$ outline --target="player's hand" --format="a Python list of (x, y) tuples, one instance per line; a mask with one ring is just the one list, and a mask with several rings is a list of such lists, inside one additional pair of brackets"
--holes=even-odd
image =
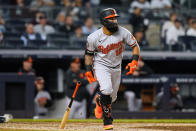
[(91, 71), (87, 71), (85, 74), (85, 75), (87, 78), (87, 79), (91, 85), (93, 82), (96, 82), (96, 78), (94, 78), (92, 72)]
[(129, 75), (133, 73), (136, 69), (138, 62), (135, 60), (134, 60), (126, 66), (127, 71), (129, 68), (129, 72), (126, 73), (126, 75)]

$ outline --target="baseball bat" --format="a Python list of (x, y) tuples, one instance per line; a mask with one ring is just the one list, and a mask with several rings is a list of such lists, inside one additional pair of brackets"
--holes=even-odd
[(69, 112), (70, 114), (72, 104), (75, 97), (76, 93), (78, 89), (81, 84), (81, 83), (79, 80), (76, 85), (75, 89), (70, 102), (66, 111), (64, 115), (59, 128), (62, 129), (64, 129), (65, 126), (68, 118), (69, 116)]

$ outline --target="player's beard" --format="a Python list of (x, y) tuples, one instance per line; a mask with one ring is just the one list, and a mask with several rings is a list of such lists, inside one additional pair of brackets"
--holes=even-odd
[(107, 21), (104, 26), (112, 33), (114, 33), (118, 31), (118, 24), (116, 23), (112, 23), (114, 22)]

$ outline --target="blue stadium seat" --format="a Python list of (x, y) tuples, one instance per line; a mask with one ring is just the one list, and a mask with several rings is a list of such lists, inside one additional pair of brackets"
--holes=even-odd
[(25, 31), (25, 21), (21, 19), (20, 20), (16, 19), (9, 19), (11, 20), (7, 20), (6, 23), (6, 29), (10, 31), (14, 31), (21, 32)]
[(68, 37), (69, 36), (64, 33), (50, 33), (52, 34), (48, 34), (47, 37), (48, 40), (61, 39), (67, 39)]
[(27, 47), (34, 49), (45, 48), (47, 47), (47, 41), (43, 40), (29, 40), (28, 43)]
[(86, 40), (85, 40), (75, 39), (77, 40), (73, 40), (71, 43), (70, 47), (74, 49), (80, 49), (84, 50), (86, 47)]
[(20, 33), (16, 32), (5, 32), (4, 34), (4, 38), (7, 39), (19, 39), (21, 35)]
[(52, 40), (48, 40), (49, 44), (49, 48), (60, 49), (66, 49), (70, 47), (70, 43), (68, 39), (54, 39)]
[(4, 41), (4, 47), (7, 48), (16, 49), (20, 49), (25, 46), (24, 45), (24, 44), (22, 40), (18, 39), (7, 39), (5, 40)]
[(195, 46), (196, 48), (196, 37), (192, 36), (182, 36), (178, 37), (179, 44), (180, 43), (181, 43), (185, 45), (186, 46), (186, 50), (196, 51), (195, 48), (196, 50)]

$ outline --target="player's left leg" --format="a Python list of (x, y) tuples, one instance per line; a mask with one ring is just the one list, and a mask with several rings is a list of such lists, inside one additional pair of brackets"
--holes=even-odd
[(101, 101), (103, 112), (104, 128), (106, 130), (114, 129), (113, 128), (113, 124), (112, 109), (112, 102), (113, 102), (116, 100), (117, 96), (117, 90), (118, 92), (121, 76), (121, 70), (119, 69), (114, 69), (116, 70), (111, 69), (110, 71), (111, 75), (112, 87), (113, 89), (112, 94), (108, 95), (103, 95), (102, 93), (101, 97)]
[(117, 97), (117, 93), (120, 85), (121, 77), (121, 69), (113, 69), (111, 77), (112, 83), (112, 85), (113, 91), (111, 95), (112, 99), (112, 102), (116, 101)]
[(105, 101), (106, 99), (105, 103), (102, 103), (103, 113), (104, 125), (104, 129), (108, 130), (109, 129), (113, 129), (113, 126), (112, 122), (113, 124), (112, 109), (112, 102), (114, 102), (115, 101), (117, 97), (117, 93), (119, 88), (121, 76), (121, 70), (119, 69), (111, 69), (110, 71), (111, 75), (111, 79), (112, 85), (113, 90), (111, 95), (102, 95), (102, 98), (103, 96)]

